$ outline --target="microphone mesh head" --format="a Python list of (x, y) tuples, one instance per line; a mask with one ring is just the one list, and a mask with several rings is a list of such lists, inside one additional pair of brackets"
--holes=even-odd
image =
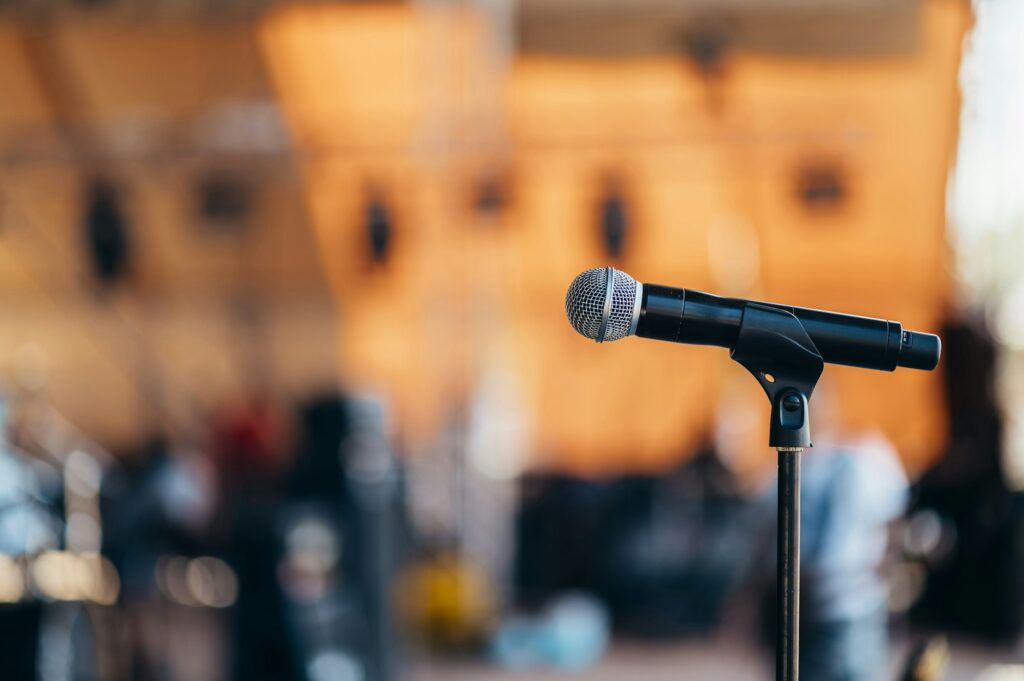
[[(632, 334), (639, 309), (640, 294), (638, 282), (626, 273), (610, 268), (595, 268), (586, 271), (577, 276), (570, 285), (565, 300), (566, 315), (573, 328), (582, 335), (598, 342), (618, 340)], [(611, 300), (608, 306), (609, 286), (609, 272), (612, 277)], [(605, 330), (602, 337), (602, 325)]]

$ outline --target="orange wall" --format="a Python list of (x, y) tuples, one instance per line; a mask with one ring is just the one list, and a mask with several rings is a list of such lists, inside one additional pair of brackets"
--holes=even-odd
[[(619, 266), (645, 280), (899, 319), (909, 327), (935, 330), (950, 292), (943, 212), (946, 174), (956, 132), (958, 51), (970, 17), (966, 3), (950, 0), (923, 2), (920, 50), (905, 56), (823, 59), (731, 54), (713, 98), (707, 84), (685, 60), (671, 56), (611, 61), (519, 55), (507, 70), (491, 69), (486, 28), (477, 16), (456, 9), (397, 6), (293, 6), (274, 13), (262, 24), (262, 45), (295, 139), (305, 151), (306, 193), (324, 263), (341, 312), (340, 357), (349, 382), (391, 393), (410, 438), (431, 439), (471, 398), (477, 380), (495, 364), (514, 366), (528, 410), (538, 464), (593, 471), (666, 466), (711, 432), (731, 401), (762, 399), (753, 380), (737, 388), (725, 352), (630, 341), (598, 347), (574, 335), (560, 310), (565, 288), (575, 273), (608, 261), (596, 236), (596, 205), (610, 175), (620, 184), (634, 228)], [(914, 469), (934, 456), (945, 437), (938, 375), (902, 372), (894, 375), (830, 368), (828, 374), (848, 427), (882, 427)], [(396, 224), (395, 253), (385, 269), (365, 266), (361, 211), (370, 185), (390, 196)], [(796, 199), (798, 173), (809, 163), (839, 168), (846, 194), (838, 205), (811, 210)], [(470, 208), (471, 189), (483, 173), (498, 173), (508, 189), (507, 211), (488, 229)]]

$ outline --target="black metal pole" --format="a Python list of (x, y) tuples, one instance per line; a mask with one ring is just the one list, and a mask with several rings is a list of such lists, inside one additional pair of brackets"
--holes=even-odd
[(799, 681), (799, 589), (800, 567), (800, 461), (802, 449), (793, 447), (778, 447), (777, 572), (777, 604), (778, 612), (776, 654), (776, 681)]

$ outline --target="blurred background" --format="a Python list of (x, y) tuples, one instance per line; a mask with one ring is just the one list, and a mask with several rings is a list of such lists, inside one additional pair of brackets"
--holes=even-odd
[(893, 319), (944, 338), (939, 371), (884, 373), (829, 366), (812, 403), (816, 446), (804, 454), (802, 670), (809, 681), (1024, 680), (1024, 246), (1024, 3), (1010, 0), (422, 0), (398, 2), (231, 0), (0, 0), (0, 678), (16, 681), (362, 681), (597, 678), (765, 680), (773, 677), (775, 453), (767, 447), (768, 404), (758, 385), (720, 349), (629, 340), (600, 347), (577, 336), (563, 317), (565, 287), (583, 269), (611, 264), (649, 282)]

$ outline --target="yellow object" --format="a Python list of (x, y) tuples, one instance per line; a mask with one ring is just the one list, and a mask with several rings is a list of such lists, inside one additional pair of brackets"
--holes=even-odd
[(476, 645), (484, 641), (492, 625), (495, 606), (495, 597), (492, 587), (478, 570), (455, 555), (446, 553), (414, 565), (399, 579), (397, 591), (399, 611), (404, 621), (419, 638), (439, 648), (460, 649)]

